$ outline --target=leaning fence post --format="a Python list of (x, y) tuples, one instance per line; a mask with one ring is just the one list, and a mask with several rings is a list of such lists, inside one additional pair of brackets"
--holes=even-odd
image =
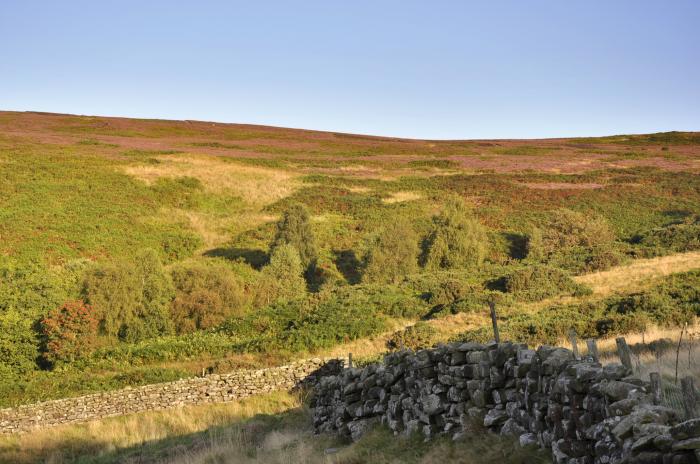
[(588, 351), (588, 355), (596, 362), (600, 361), (599, 360), (599, 356), (598, 351), (597, 344), (596, 340), (591, 338), (586, 340), (587, 347)]
[(494, 336), (496, 343), (500, 343), (500, 339), (496, 315), (495, 302), (489, 300), (488, 304), (490, 309), (490, 313), (492, 321)]
[(649, 374), (650, 380), (650, 387), (653, 399), (653, 404), (657, 405), (661, 404), (662, 400), (661, 375), (657, 372), (652, 372)]
[(352, 368), (353, 366), (352, 354), (350, 351), (348, 354), (348, 368)]
[(616, 341), (618, 352), (618, 354), (622, 364), (631, 371), (633, 371), (633, 369), (630, 350), (628, 346), (624, 337), (617, 337)]
[(697, 417), (697, 398), (693, 378), (691, 377), (685, 377), (681, 379), (681, 386), (683, 397), (683, 401), (686, 417), (686, 419), (691, 419)]
[(571, 328), (569, 332), (569, 340), (572, 346), (573, 356), (574, 354), (574, 359), (578, 360), (579, 358), (579, 353), (577, 343), (577, 337), (575, 329)]

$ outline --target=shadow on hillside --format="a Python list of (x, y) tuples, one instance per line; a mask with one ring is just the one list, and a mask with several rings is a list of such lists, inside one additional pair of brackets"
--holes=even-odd
[(516, 259), (520, 260), (525, 258), (527, 254), (527, 236), (523, 234), (511, 233), (504, 233), (503, 236), (507, 241), (508, 245), (508, 252), (510, 257)]
[(347, 249), (349, 250), (334, 251), (334, 263), (339, 271), (349, 283), (353, 285), (361, 282), (361, 267), (362, 265), (354, 250)]
[(204, 256), (211, 257), (221, 257), (233, 261), (241, 259), (252, 267), (257, 270), (261, 269), (268, 261), (268, 254), (259, 249), (235, 248), (230, 248), (220, 247), (209, 250), (204, 253)]
[(662, 211), (662, 214), (670, 219), (672, 223), (682, 222), (694, 216), (694, 214), (691, 210), (685, 209), (673, 209), (669, 210)]

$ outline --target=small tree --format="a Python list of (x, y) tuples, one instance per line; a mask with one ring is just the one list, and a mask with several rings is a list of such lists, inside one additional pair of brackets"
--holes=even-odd
[(41, 332), (45, 340), (43, 357), (52, 364), (60, 361), (71, 362), (91, 352), (96, 346), (98, 322), (94, 315), (91, 307), (82, 301), (67, 301), (60, 307), (50, 311), (48, 315), (41, 321)]
[(173, 332), (169, 315), (169, 305), (174, 296), (174, 289), (169, 276), (164, 270), (155, 252), (151, 250), (143, 250), (137, 254), (135, 261), (123, 261), (98, 265), (87, 273), (83, 291), (86, 301), (94, 308), (95, 314), (100, 322), (100, 331), (108, 337), (117, 338), (126, 341), (137, 341)]
[(297, 251), (291, 244), (285, 244), (276, 248), (271, 256), (270, 263), (263, 268), (262, 275), (257, 289), (258, 299), (262, 304), (267, 304), (279, 300), (291, 300), (296, 299), (302, 296), (306, 293), (306, 282), (303, 277), (303, 268), (301, 260)]
[(430, 269), (453, 268), (477, 266), (483, 262), (488, 250), (488, 240), (485, 228), (471, 215), (468, 207), (461, 198), (455, 197), (449, 200), (442, 213), (434, 218), (433, 230), (426, 241), (426, 247), (425, 266)]
[(384, 226), (373, 236), (369, 240), (368, 250), (364, 260), (364, 266), (363, 281), (367, 282), (388, 283), (397, 283), (402, 277), (417, 272), (417, 258), (419, 253), (418, 238), (413, 228), (408, 220), (404, 218), (398, 218), (389, 222)]
[(286, 244), (293, 246), (296, 250), (299, 256), (302, 265), (305, 270), (314, 263), (318, 255), (314, 236), (311, 228), (309, 212), (304, 205), (298, 203), (294, 203), (287, 208), (284, 212), (281, 219), (277, 224), (277, 229), (276, 234), (270, 247), (270, 255), (272, 256), (276, 249)]
[(141, 304), (135, 308), (135, 319), (136, 323), (126, 327), (124, 338), (131, 341), (135, 341), (173, 333), (173, 326), (170, 317), (170, 304), (175, 296), (175, 290), (170, 276), (163, 267), (157, 253), (151, 249), (143, 249), (137, 253), (135, 261), (137, 275), (141, 285)]

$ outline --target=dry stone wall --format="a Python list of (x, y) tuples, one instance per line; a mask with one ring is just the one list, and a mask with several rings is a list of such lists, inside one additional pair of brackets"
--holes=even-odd
[(332, 432), (359, 438), (372, 424), (382, 422), (397, 434), (421, 432), (428, 437), (438, 434), (451, 434), (455, 440), (474, 430), (475, 422), (501, 434), (518, 437), (522, 446), (538, 446), (551, 449), (553, 462), (571, 464), (599, 464), (618, 463), (641, 464), (697, 464), (696, 450), (700, 448), (700, 419), (681, 422), (676, 411), (654, 403), (648, 383), (632, 376), (629, 370), (618, 363), (604, 366), (590, 359), (576, 360), (570, 350), (545, 346), (533, 351), (524, 345), (509, 343), (495, 344), (455, 343), (420, 352), (402, 351), (387, 355), (383, 362), (362, 368), (346, 369), (337, 375), (321, 378), (312, 402), (315, 429), (319, 432)]
[(212, 375), (138, 387), (84, 396), (50, 401), (0, 410), (0, 433), (12, 433), (23, 432), (42, 427), (79, 422), (144, 411), (163, 410), (183, 405), (224, 402), (245, 398), (252, 395), (314, 384), (320, 376), (338, 372), (342, 362), (334, 359), (326, 359), (314, 358), (279, 367), (255, 370), (241, 370), (228, 374)]

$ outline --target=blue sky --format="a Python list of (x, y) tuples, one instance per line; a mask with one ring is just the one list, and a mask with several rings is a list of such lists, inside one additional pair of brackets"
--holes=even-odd
[(525, 138), (594, 135), (700, 129), (700, 1), (591, 0), (579, 1), (283, 1), (60, 1), (2, 0), (0, 7), (0, 109), (175, 119), (200, 119), (421, 138)]

